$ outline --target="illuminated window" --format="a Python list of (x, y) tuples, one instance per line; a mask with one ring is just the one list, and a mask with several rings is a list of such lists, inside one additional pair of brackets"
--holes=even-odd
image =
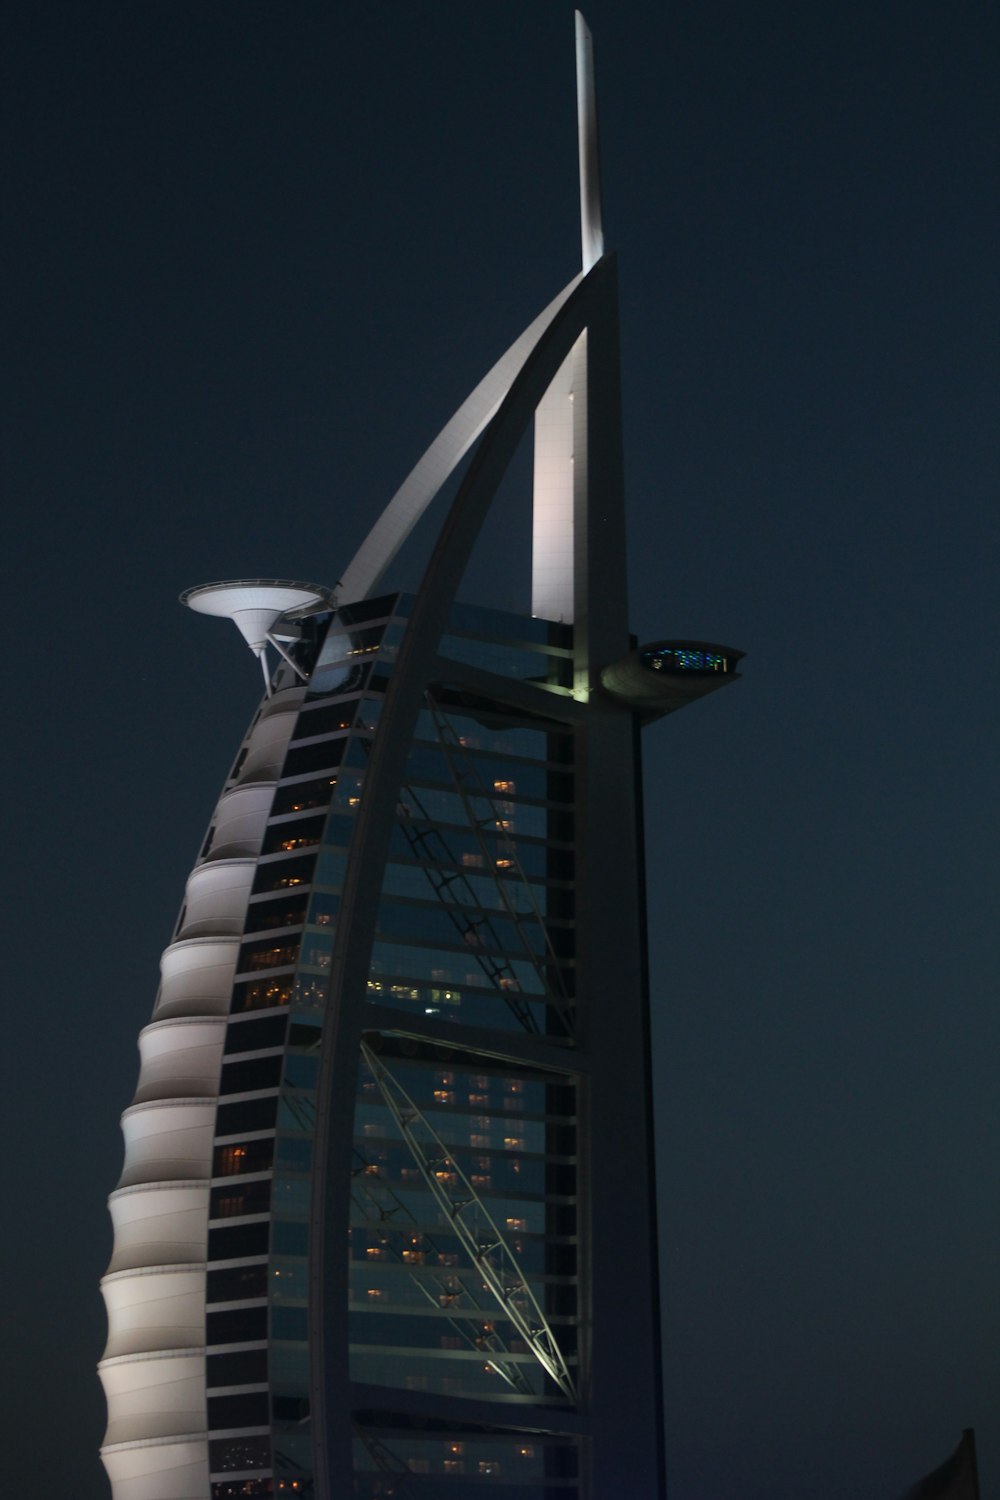
[(233, 1146), (223, 1148), (220, 1154), (220, 1158), (217, 1164), (218, 1168), (217, 1175), (221, 1176), (232, 1175), (239, 1173), (248, 1155), (247, 1147), (243, 1146)]
[(480, 1460), (478, 1466), (478, 1472), (482, 1475), (499, 1476), (501, 1471), (499, 1462), (492, 1460)]
[(504, 1136), (504, 1148), (511, 1149), (523, 1150), (525, 1147), (525, 1139), (522, 1137)]
[(386, 1257), (386, 1249), (380, 1247), (367, 1247), (365, 1252), (366, 1256), (369, 1260), (384, 1260)]
[(490, 1144), (490, 1138), (488, 1135), (476, 1134), (470, 1135), (470, 1145), (474, 1148), (488, 1148)]
[(386, 1291), (382, 1288), (368, 1288), (366, 1294), (369, 1300), (383, 1300), (386, 1296)]
[(508, 793), (512, 794), (516, 792), (516, 783), (512, 780), (494, 780), (493, 785), (495, 790), (499, 792)]
[(507, 1217), (505, 1222), (508, 1229), (523, 1231), (527, 1229), (527, 1220), (523, 1218)]

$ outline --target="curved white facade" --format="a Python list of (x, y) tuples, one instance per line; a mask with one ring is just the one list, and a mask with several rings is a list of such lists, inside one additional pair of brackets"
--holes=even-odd
[(266, 703), (244, 742), (234, 776), (220, 798), (201, 857), (189, 878), (178, 932), (161, 959), (161, 984), (152, 1019), (139, 1036), (140, 1073), (134, 1100), (121, 1117), (126, 1155), (119, 1183), (108, 1201), (114, 1228), (113, 1255), (102, 1286), (108, 1317), (108, 1342), (99, 1368), (108, 1406), (108, 1424), (102, 1454), (116, 1500), (207, 1500), (209, 1485), (205, 1365), (205, 1280), (213, 1139), (226, 1018), (255, 863), (300, 694), (292, 691)]

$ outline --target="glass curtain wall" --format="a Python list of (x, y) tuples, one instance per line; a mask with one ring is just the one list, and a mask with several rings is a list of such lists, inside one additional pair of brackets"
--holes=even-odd
[[(228, 1026), (217, 1122), (209, 1236), (208, 1369), (212, 1497), (313, 1494), (309, 1408), (309, 1241), (319, 1045), (326, 1004), (358, 1004), (368, 1017), (357, 1063), (350, 1211), (350, 1372), (352, 1381), (385, 1393), (378, 1410), (355, 1414), (355, 1494), (360, 1497), (478, 1494), (484, 1482), (497, 1497), (574, 1494), (578, 1459), (572, 1439), (541, 1432), (525, 1419), (540, 1406), (573, 1408), (577, 1385), (577, 1085), (573, 1075), (519, 1056), (518, 1037), (568, 1046), (574, 1038), (573, 740), (556, 719), (536, 719), (473, 686), (476, 670), (546, 686), (554, 701), (572, 689), (572, 631), (546, 622), (455, 605), (440, 654), (456, 664), (447, 681), (427, 689), (401, 786), (377, 789), (396, 803), (365, 996), (328, 995), (341, 892), (380, 708), (406, 624), (406, 595), (342, 609), (327, 620), (272, 807), (248, 912)], [(434, 1421), (417, 1427), (393, 1412), (392, 1391), (479, 1398), (496, 1407), (496, 1423)], [(440, 1045), (440, 1021), (450, 1022), (448, 1047)]]

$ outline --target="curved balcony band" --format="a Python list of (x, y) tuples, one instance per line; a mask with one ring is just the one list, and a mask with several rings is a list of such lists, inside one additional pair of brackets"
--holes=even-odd
[(114, 1231), (112, 1258), (102, 1285), (110, 1330), (99, 1370), (108, 1406), (108, 1424), (102, 1453), (116, 1500), (206, 1500), (210, 1493), (205, 1358), (206, 1251), (214, 1134), (225, 1028), (247, 904), (276, 778), (294, 721), (294, 710), (281, 710), (256, 718), (240, 750), (239, 767), (219, 799), (201, 858), (189, 878), (178, 930), (161, 960), (161, 984), (152, 1019), (139, 1036), (141, 1070), (134, 1100), (122, 1117), (126, 1155), (119, 1183), (109, 1201)]

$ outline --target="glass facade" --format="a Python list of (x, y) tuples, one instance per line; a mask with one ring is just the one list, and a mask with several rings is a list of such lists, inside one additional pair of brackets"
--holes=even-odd
[[(381, 709), (407, 623), (410, 599), (396, 596), (329, 614), (268, 816), (241, 940), (221, 1069), (210, 1203), (207, 1291), (209, 1448), (213, 1496), (312, 1494), (310, 1256), (321, 1038), (329, 1004), (359, 1004), (365, 1012), (356, 1071), (349, 1214), (349, 1370), (352, 1383), (384, 1393), (381, 1409), (354, 1416), (355, 1495), (397, 1494), (398, 1476), (456, 1499), (488, 1482), (493, 1493), (530, 1497), (574, 1493), (580, 1458), (573, 1438), (543, 1436), (519, 1414), (575, 1405), (578, 1389), (577, 1081), (574, 1074), (504, 1050), (503, 1036), (537, 1038), (551, 1048), (571, 1047), (575, 1030), (574, 746), (567, 726), (475, 693), (476, 669), (564, 694), (572, 681), (572, 629), (457, 605), (441, 647), (450, 682), (427, 690), (399, 786), (378, 791), (396, 803), (363, 996), (330, 996), (340, 903)], [(393, 1412), (393, 1392), (477, 1399), (497, 1409), (496, 1424), (442, 1423), (434, 1434)], [(425, 1027), (447, 1023), (449, 1047)]]

